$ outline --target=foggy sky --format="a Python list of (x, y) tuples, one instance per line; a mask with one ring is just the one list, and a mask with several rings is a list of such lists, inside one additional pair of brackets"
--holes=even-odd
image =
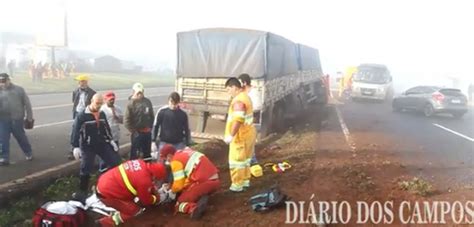
[(109, 53), (124, 59), (129, 59), (148, 66), (152, 65), (165, 64), (174, 68), (176, 53), (176, 32), (211, 27), (231, 27), (255, 29), (273, 32), (290, 39), (319, 49), (324, 70), (330, 74), (349, 66), (367, 62), (386, 64), (395, 76), (421, 80), (437, 76), (454, 75), (473, 79), (470, 69), (474, 53), (473, 34), (474, 16), (471, 1), (439, 1), (421, 0), (415, 1), (393, 0), (388, 1), (378, 0), (343, 0), (257, 1), (248, 0), (230, 1), (207, 0), (193, 1), (176, 0), (170, 1), (120, 0), (76, 0), (72, 1), (50, 0), (1, 0), (0, 30), (5, 31), (31, 32), (42, 28), (43, 24), (38, 24), (39, 18), (54, 6), (66, 5), (69, 23), (70, 48), (91, 50), (100, 53)]

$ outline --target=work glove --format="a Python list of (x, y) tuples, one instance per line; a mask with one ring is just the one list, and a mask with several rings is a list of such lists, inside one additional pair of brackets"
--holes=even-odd
[(158, 147), (156, 143), (154, 142), (152, 142), (151, 145), (151, 151), (154, 152), (158, 152)]
[(158, 192), (162, 192), (167, 193), (168, 191), (169, 189), (170, 191), (169, 184), (167, 183), (163, 183), (161, 187), (158, 191)]
[(172, 193), (172, 190), (168, 190), (167, 193), (168, 198), (171, 202), (172, 201), (176, 199), (176, 195), (173, 191)]
[(140, 201), (139, 197), (135, 197), (134, 196), (133, 201), (135, 204), (139, 204), (140, 202)]
[(73, 149), (73, 155), (76, 160), (79, 160), (81, 158), (82, 154), (82, 152), (80, 148), (77, 147)]
[(164, 191), (160, 191), (158, 192), (160, 199), (160, 200), (158, 204), (166, 203), (171, 201), (168, 196), (168, 195), (169, 194)]
[(151, 152), (151, 158), (154, 160), (158, 160), (159, 158), (159, 153), (157, 152)]
[(224, 138), (224, 142), (227, 144), (230, 144), (232, 141), (234, 137), (229, 135)]
[(111, 146), (112, 146), (114, 151), (117, 152), (119, 151), (119, 146), (114, 142), (116, 141), (111, 140), (113, 141), (110, 141)]

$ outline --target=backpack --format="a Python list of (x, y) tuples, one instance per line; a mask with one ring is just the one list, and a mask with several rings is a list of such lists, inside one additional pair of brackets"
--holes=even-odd
[(252, 196), (249, 201), (253, 210), (257, 212), (267, 211), (268, 210), (282, 206), (285, 202), (289, 199), (287, 195), (283, 194), (278, 187), (274, 186), (269, 189), (259, 194)]
[[(48, 202), (36, 210), (33, 217), (32, 222), (34, 227), (78, 227), (86, 225), (86, 212), (82, 208), (74, 206), (66, 202)], [(61, 212), (62, 214), (52, 212), (47, 210), (49, 206), (53, 205), (54, 203), (57, 209), (57, 207), (63, 208), (64, 212)]]

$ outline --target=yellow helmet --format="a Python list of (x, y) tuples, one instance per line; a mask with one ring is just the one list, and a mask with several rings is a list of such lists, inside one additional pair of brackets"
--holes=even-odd
[(255, 165), (253, 165), (250, 169), (252, 176), (257, 177), (261, 177), (263, 174), (263, 170), (261, 166), (257, 164)]
[(84, 74), (81, 74), (75, 77), (76, 82), (77, 81), (89, 81), (89, 79), (90, 79), (88, 75)]
[(346, 75), (351, 75), (357, 72), (358, 68), (354, 66), (351, 66), (347, 68), (346, 71)]

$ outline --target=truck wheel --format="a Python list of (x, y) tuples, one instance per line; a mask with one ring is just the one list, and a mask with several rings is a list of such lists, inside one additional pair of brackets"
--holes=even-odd
[(281, 132), (285, 129), (284, 114), (283, 108), (281, 106), (277, 106), (274, 110), (273, 114), (273, 118), (272, 130), (276, 132)]

